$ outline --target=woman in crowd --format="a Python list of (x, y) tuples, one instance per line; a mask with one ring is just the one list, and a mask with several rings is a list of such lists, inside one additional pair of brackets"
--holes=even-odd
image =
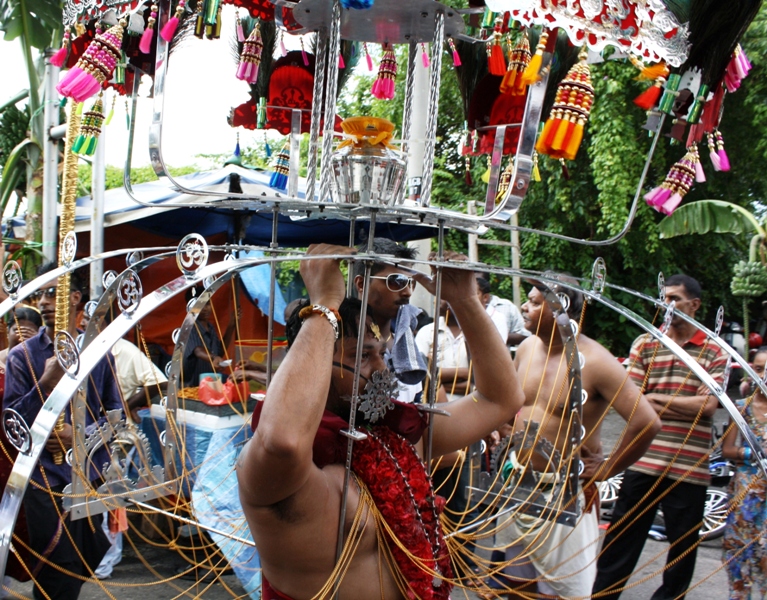
[[(730, 484), (730, 496), (734, 507), (728, 516), (723, 543), (723, 557), (729, 580), (730, 600), (749, 600), (753, 598), (763, 598), (767, 589), (767, 533), (764, 528), (767, 509), (767, 481), (759, 468), (751, 461), (752, 451), (739, 433), (737, 427), (730, 426), (723, 442), (723, 456), (736, 464), (735, 475)], [(760, 389), (755, 386), (753, 395), (735, 402), (741, 413), (765, 450), (767, 450), (767, 399)], [(767, 360), (767, 345), (759, 348), (753, 362), (753, 369), (759, 377), (763, 379)]]

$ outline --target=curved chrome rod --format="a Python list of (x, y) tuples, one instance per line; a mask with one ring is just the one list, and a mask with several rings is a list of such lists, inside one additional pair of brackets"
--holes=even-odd
[(149, 248), (127, 249), (106, 252), (93, 256), (86, 257), (72, 262), (69, 267), (61, 266), (37, 277), (19, 289), (18, 293), (12, 297), (10, 296), (0, 303), (0, 319), (18, 304), (29, 297), (40, 288), (53, 281), (65, 273), (70, 273), (78, 269), (97, 261), (104, 260), (138, 251), (148, 252), (163, 251), (168, 250), (168, 247), (147, 247)]

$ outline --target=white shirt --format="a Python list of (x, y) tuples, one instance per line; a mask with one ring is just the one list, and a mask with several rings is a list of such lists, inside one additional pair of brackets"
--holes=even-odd
[(486, 309), (492, 318), (494, 313), (501, 314), (506, 324), (507, 335), (503, 338), (505, 343), (509, 334), (521, 334), (527, 337), (532, 333), (525, 328), (523, 319), (520, 310), (509, 300), (492, 295), (490, 300)]
[(167, 378), (136, 345), (124, 339), (119, 339), (112, 348), (112, 353), (115, 359), (116, 374), (121, 393), (124, 399), (128, 399), (139, 390), (145, 387), (167, 382)]

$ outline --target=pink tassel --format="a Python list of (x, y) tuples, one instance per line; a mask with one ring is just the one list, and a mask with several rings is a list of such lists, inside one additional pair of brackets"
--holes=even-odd
[(371, 72), (373, 71), (373, 63), (372, 58), (369, 53), (367, 48), (367, 44), (363, 41), (363, 46), (365, 54), (367, 65), (368, 70)]
[(236, 28), (237, 38), (239, 43), (244, 43), (245, 39), (243, 28), (241, 22), (238, 20)]
[(142, 35), (139, 45), (139, 50), (144, 54), (149, 54), (151, 50), (151, 44), (153, 37), (154, 32), (152, 28), (146, 27)]
[(660, 212), (667, 215), (671, 215), (681, 202), (683, 197), (678, 193), (674, 193), (660, 208)]
[(729, 159), (724, 149), (723, 148), (716, 151), (720, 162), (720, 170), (725, 172), (730, 170), (730, 164)]
[(371, 89), (371, 93), (378, 99), (389, 100), (394, 97), (395, 85), (395, 81), (397, 69), (396, 57), (390, 45), (384, 45), (384, 52), (379, 66), (379, 70), (375, 81)]
[(424, 68), (428, 69), (430, 64), (429, 58), (426, 49), (424, 42), (421, 45), (422, 55), (421, 53), (422, 63)]
[(280, 32), (280, 34), (279, 43), (281, 56), (283, 57), (287, 56), (288, 53), (286, 47), (284, 43), (282, 32)]
[(258, 77), (263, 48), (263, 43), (260, 31), (260, 23), (257, 23), (250, 35), (244, 43), (236, 75), (238, 79), (243, 80), (249, 83), (255, 83)]
[(162, 29), (160, 33), (161, 36), (164, 41), (169, 42), (173, 39), (177, 28), (179, 24), (179, 18), (175, 17), (170, 18), (166, 24)]
[(309, 66), (309, 61), (307, 53), (302, 48), (302, 54), (303, 62), (305, 66)]
[(339, 69), (344, 69), (345, 67), (345, 63), (342, 55), (340, 54), (339, 53), (339, 58), (338, 65)]
[(170, 18), (160, 32), (160, 35), (164, 41), (169, 42), (172, 40), (178, 27), (180, 19), (183, 16), (185, 7), (185, 0), (179, 0), (174, 16)]
[(715, 171), (721, 171), (721, 164), (719, 156), (717, 153), (712, 133), (708, 133), (707, 136), (709, 152), (709, 156), (713, 167)]
[(706, 182), (705, 174), (700, 161), (698, 160), (695, 164), (696, 182), (701, 183)]
[(75, 66), (68, 71), (57, 87), (57, 91), (63, 96), (69, 97), (73, 99), (77, 102), (82, 102), (94, 95), (101, 89), (101, 85), (98, 80), (88, 73)]
[(63, 66), (66, 60), (68, 53), (68, 48), (66, 45), (62, 45), (62, 46), (53, 56), (50, 60), (51, 64), (59, 68)]
[(454, 42), (452, 38), (448, 38), (448, 44), (452, 52), (453, 64), (454, 67), (460, 67), (462, 63), (461, 62), (460, 57), (455, 46)]
[(671, 195), (671, 190), (666, 188), (660, 187), (656, 187), (644, 196), (645, 201), (651, 206), (656, 207), (661, 206)]
[(725, 151), (722, 137), (720, 132), (716, 130), (716, 139), (717, 155), (719, 159), (720, 169), (721, 171), (725, 172), (730, 170), (730, 162), (728, 156)]

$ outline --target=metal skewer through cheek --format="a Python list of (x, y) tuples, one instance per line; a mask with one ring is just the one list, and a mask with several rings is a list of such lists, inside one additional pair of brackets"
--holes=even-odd
[[(348, 438), (347, 455), (345, 467), (343, 491), (338, 529), (336, 561), (338, 561), (342, 553), (344, 544), (345, 522), (348, 500), (348, 492), (351, 473), (351, 464), (353, 452), (353, 445), (356, 440), (363, 440), (367, 437), (365, 433), (355, 431), (356, 414), (359, 397), (360, 364), (364, 341), (370, 278), (373, 263), (369, 260), (365, 261), (364, 279), (359, 320), (355, 361), (349, 423), (348, 429), (340, 432)], [(370, 255), (373, 251), (373, 242), (375, 234), (376, 214), (377, 210), (373, 209), (370, 216), (367, 251)], [(341, 580), (336, 582), (335, 596), (339, 594)], [(341, 338), (339, 343), (343, 344), (345, 340)]]

